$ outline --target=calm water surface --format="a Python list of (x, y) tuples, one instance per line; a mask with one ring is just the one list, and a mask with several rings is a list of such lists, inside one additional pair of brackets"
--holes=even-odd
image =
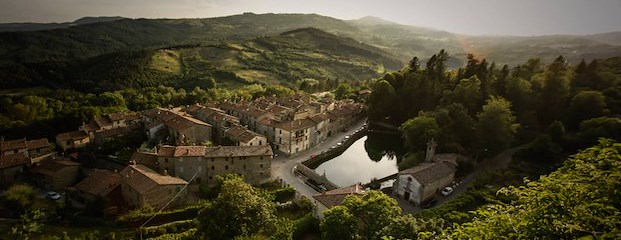
[(355, 142), (342, 154), (322, 164), (315, 169), (317, 173), (321, 174), (325, 173), (328, 179), (341, 187), (349, 186), (358, 182), (367, 183), (373, 178), (382, 178), (398, 172), (397, 163), (395, 157), (383, 156), (381, 160), (377, 162), (370, 159), (365, 149), (365, 141), (367, 140), (367, 136), (365, 136)]

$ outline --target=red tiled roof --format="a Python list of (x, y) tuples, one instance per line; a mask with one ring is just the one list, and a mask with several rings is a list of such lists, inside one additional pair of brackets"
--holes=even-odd
[(406, 169), (397, 173), (400, 175), (406, 174), (410, 175), (423, 185), (426, 185), (433, 182), (445, 177), (451, 174), (456, 172), (456, 166), (450, 163), (446, 162), (424, 162), (412, 168)]
[(346, 197), (350, 195), (364, 195), (366, 191), (364, 189), (360, 184), (356, 184), (351, 186), (332, 190), (324, 192), (320, 194), (312, 196), (325, 207), (329, 208), (333, 206), (341, 204)]
[(28, 149), (35, 149), (48, 148), (50, 147), (50, 143), (49, 143), (47, 138), (40, 138), (42, 139), (38, 139), (26, 141), (26, 146), (27, 144)]
[(7, 141), (0, 141), (0, 151), (4, 151), (22, 149), (27, 148), (26, 141), (25, 137), (24, 139), (11, 140)]
[(313, 121), (307, 118), (303, 119), (300, 119), (281, 123), (277, 125), (277, 128), (285, 130), (290, 132), (305, 129), (310, 128), (316, 125)]
[(85, 132), (81, 131), (74, 131), (72, 132), (62, 133), (57, 135), (56, 138), (61, 141), (74, 140), (79, 140), (84, 139), (90, 137)]
[(206, 148), (205, 146), (163, 146), (159, 149), (158, 154), (158, 156), (177, 157), (188, 157), (205, 156)]
[(122, 178), (120, 174), (107, 170), (95, 169), (93, 173), (88, 176), (82, 181), (75, 185), (75, 188), (81, 191), (89, 193), (95, 195), (104, 197), (105, 196), (117, 187), (119, 186)]
[(16, 153), (10, 155), (0, 156), (0, 169), (2, 169), (16, 166), (30, 163), (30, 159), (26, 157), (25, 153)]
[(169, 120), (165, 122), (166, 126), (180, 132), (184, 131), (194, 126), (204, 126), (211, 127), (211, 125), (200, 120), (185, 116), (176, 116), (176, 117)]
[(75, 162), (67, 160), (62, 159), (60, 160), (49, 160), (41, 162), (40, 166), (35, 167), (33, 171), (36, 172), (46, 175), (52, 175), (68, 167), (73, 167), (80, 166), (80, 163)]
[(184, 185), (188, 183), (185, 180), (178, 178), (166, 175), (162, 175), (154, 171), (143, 165), (130, 165), (123, 169), (120, 173), (123, 182), (127, 183), (130, 187), (141, 193), (144, 193), (158, 186), (167, 185)]
[(229, 157), (250, 156), (272, 156), (273, 154), (271, 147), (268, 145), (263, 145), (261, 146), (229, 146), (207, 147), (206, 150), (206, 157)]
[(103, 127), (112, 125), (112, 122), (107, 117), (103, 116), (100, 116), (93, 118), (93, 122), (100, 128), (104, 128)]
[(135, 161), (138, 164), (144, 165), (150, 167), (155, 167), (157, 162), (157, 153), (140, 152), (138, 151), (132, 155), (131, 160)]

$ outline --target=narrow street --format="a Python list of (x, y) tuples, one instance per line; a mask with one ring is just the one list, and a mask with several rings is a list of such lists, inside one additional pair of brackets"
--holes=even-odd
[(343, 140), (345, 136), (352, 135), (355, 131), (366, 123), (366, 119), (363, 119), (354, 125), (349, 127), (348, 132), (338, 132), (317, 146), (302, 153), (291, 157), (283, 155), (279, 155), (273, 159), (271, 169), (272, 177), (276, 179), (282, 179), (287, 184), (295, 188), (299, 194), (310, 198), (314, 195), (318, 194), (318, 192), (306, 184), (303, 180), (296, 176), (294, 168), (297, 164), (307, 160), (310, 156), (319, 154), (323, 151), (330, 149), (330, 147), (335, 145)]

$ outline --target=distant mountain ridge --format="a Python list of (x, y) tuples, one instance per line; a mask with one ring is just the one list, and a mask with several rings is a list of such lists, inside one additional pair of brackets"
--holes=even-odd
[[(526, 37), (502, 36), (468, 36), (427, 28), (403, 25), (372, 17), (346, 21), (315, 14), (246, 14), (200, 19), (166, 19), (86, 18), (78, 20), (75, 26), (37, 31), (15, 32), (0, 32), (0, 82), (11, 82), (7, 86), (36, 83), (44, 79), (63, 79), (62, 69), (89, 61), (104, 55), (95, 65), (105, 61), (105, 68), (98, 68), (93, 74), (121, 69), (134, 79), (142, 79), (146, 76), (154, 76), (145, 66), (154, 51), (161, 49), (171, 49), (185, 61), (189, 53), (183, 53), (188, 49), (213, 52), (222, 59), (212, 59), (212, 56), (199, 54), (198, 62), (206, 61), (205, 69), (196, 67), (208, 75), (214, 70), (235, 81), (253, 81), (264, 82), (271, 78), (290, 82), (303, 78), (328, 78), (359, 79), (375, 76), (380, 69), (396, 70), (405, 64), (416, 55), (424, 63), (432, 55), (444, 48), (451, 56), (447, 63), (449, 68), (464, 66), (467, 54), (472, 53), (478, 58), (484, 58), (499, 65), (505, 64), (514, 65), (524, 63), (530, 58), (540, 58), (545, 64), (562, 54), (569, 62), (621, 56), (620, 32), (581, 36), (548, 36)], [(134, 68), (128, 69), (114, 64), (114, 58), (120, 56)], [(123, 77), (114, 74), (109, 76), (123, 86)], [(314, 72), (299, 66), (325, 70)], [(363, 71), (359, 74), (347, 73), (351, 71)], [(147, 81), (147, 86), (158, 81)], [(229, 67), (226, 62), (238, 64)], [(137, 70), (139, 74), (129, 73)], [(139, 54), (130, 53), (145, 51)]]
[(106, 16), (102, 17), (84, 17), (79, 19), (72, 22), (58, 23), (27, 23), (29, 22), (21, 23), (0, 23), (0, 32), (12, 32), (33, 31), (48, 30), (62, 28), (67, 28), (72, 26), (105, 22), (115, 21), (118, 20), (125, 19), (124, 17), (114, 16)]

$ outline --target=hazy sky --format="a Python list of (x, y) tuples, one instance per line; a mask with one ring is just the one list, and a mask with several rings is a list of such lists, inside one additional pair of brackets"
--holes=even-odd
[(621, 0), (0, 0), (0, 22), (63, 22), (72, 21), (84, 16), (119, 16), (135, 18), (200, 18), (238, 14), (245, 12), (264, 13), (315, 13), (342, 19), (354, 19), (370, 15), (403, 24), (429, 27), (452, 32), (480, 35), (482, 34), (503, 35), (588, 34), (621, 30)]

